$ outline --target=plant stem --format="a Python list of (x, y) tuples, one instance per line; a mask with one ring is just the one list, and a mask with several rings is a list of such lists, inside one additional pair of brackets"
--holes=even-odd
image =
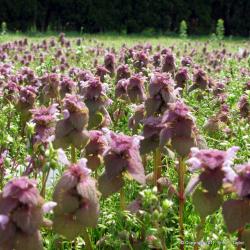
[(122, 186), (122, 189), (120, 191), (120, 207), (121, 211), (124, 211), (126, 207), (126, 202), (124, 189)]
[(238, 231), (237, 245), (236, 250), (241, 250), (242, 248), (242, 243), (241, 245), (242, 239), (242, 234), (244, 230), (244, 228), (240, 228)]
[(76, 150), (74, 145), (72, 143), (71, 148), (71, 159), (72, 163), (75, 163), (76, 161)]
[(47, 171), (43, 171), (42, 176), (42, 187), (41, 192), (40, 192), (42, 197), (45, 198), (46, 189), (46, 185), (48, 178), (50, 170), (50, 167)]
[(154, 152), (154, 166), (153, 181), (154, 186), (157, 186), (157, 181), (161, 176), (161, 152), (159, 148), (157, 148)]
[(206, 218), (202, 217), (204, 218), (201, 218), (201, 222), (200, 223), (197, 227), (196, 239), (195, 242), (196, 242), (194, 246), (194, 250), (198, 250), (199, 249), (199, 245), (198, 243), (202, 240), (203, 236), (203, 231), (205, 223)]
[(183, 158), (180, 157), (179, 160), (179, 166), (178, 170), (179, 178), (179, 218), (180, 242), (180, 249), (183, 250), (184, 248), (184, 220), (183, 216), (184, 212), (184, 207), (185, 199), (184, 194), (185, 188), (185, 184), (184, 180), (186, 168)]
[(161, 228), (158, 222), (156, 222), (155, 225), (157, 229), (159, 238), (161, 242), (161, 246), (162, 248), (160, 249), (164, 250), (168, 250), (167, 249), (165, 242), (164, 234), (162, 233)]
[(3, 173), (4, 169), (3, 167), (1, 170), (0, 168), (0, 190), (4, 189), (3, 188), (4, 172)]
[[(86, 249), (89, 250), (93, 250), (92, 244), (87, 230), (84, 226), (83, 231), (83, 237), (86, 245)], [(72, 163), (75, 163), (76, 161), (76, 149), (74, 145), (72, 143), (71, 148), (71, 159)]]
[(93, 247), (90, 239), (89, 234), (86, 228), (83, 228), (83, 237), (86, 245), (86, 249), (89, 250), (93, 250)]
[(147, 163), (147, 158), (146, 154), (144, 155), (142, 155), (142, 163), (144, 167), (144, 169), (146, 169)]

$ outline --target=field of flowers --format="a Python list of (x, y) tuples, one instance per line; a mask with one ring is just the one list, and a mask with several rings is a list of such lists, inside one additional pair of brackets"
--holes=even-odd
[(0, 35), (0, 234), (0, 250), (79, 249), (226, 249), (250, 249), (250, 98), (250, 40), (186, 39), (161, 37), (157, 38), (107, 35), (73, 37), (62, 34), (57, 36), (29, 37), (10, 35)]

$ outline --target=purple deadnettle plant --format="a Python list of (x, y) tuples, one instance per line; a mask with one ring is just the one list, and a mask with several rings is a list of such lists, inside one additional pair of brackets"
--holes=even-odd
[(245, 163), (247, 164), (238, 165), (236, 166), (236, 170), (237, 174), (233, 180), (233, 186), (235, 187), (236, 193), (237, 193), (239, 197), (246, 198), (250, 199), (250, 163)]
[(31, 115), (30, 109), (32, 109), (34, 105), (36, 98), (37, 94), (37, 90), (35, 87), (31, 86), (27, 86), (25, 87), (21, 87), (20, 91), (19, 92), (19, 99), (16, 106), (17, 110), (20, 112), (22, 125), (22, 129), (24, 132), (24, 129), (26, 122), (30, 119)]
[[(233, 182), (235, 178), (235, 173), (231, 167), (236, 154), (239, 148), (237, 147), (232, 147), (226, 151), (211, 149), (200, 150), (197, 148), (191, 148), (191, 157), (187, 162), (190, 166), (191, 171), (201, 170), (200, 174), (191, 178), (186, 188), (186, 194), (190, 193), (195, 189), (195, 190), (192, 195), (192, 200), (196, 211), (199, 215), (201, 219), (201, 223), (197, 228), (197, 235), (196, 241), (198, 242), (202, 240), (203, 228), (205, 224), (206, 217), (214, 213), (222, 206), (223, 200), (221, 189), (228, 182)], [(198, 188), (194, 189), (200, 182), (201, 186)], [(231, 216), (230, 219), (235, 220)]]
[(231, 199), (224, 202), (223, 207), (223, 214), (224, 218), (227, 228), (230, 233), (238, 231), (238, 238), (240, 241), (243, 237), (244, 242), (246, 240), (247, 245), (247, 238), (244, 238), (244, 233), (250, 231), (246, 229), (245, 226), (250, 223), (250, 167), (250, 163), (246, 163), (244, 164), (235, 166), (236, 173), (232, 173), (230, 177), (232, 177), (227, 179), (227, 180), (232, 186), (231, 190), (236, 192), (238, 199)]
[(139, 128), (142, 123), (143, 118), (144, 120), (145, 113), (145, 109), (144, 104), (141, 104), (137, 106), (133, 106), (134, 112), (134, 114), (129, 118), (128, 125), (131, 130), (132, 128), (133, 133), (135, 134)]
[(90, 132), (89, 130), (89, 142), (86, 147), (85, 150), (85, 157), (87, 158), (88, 162), (88, 167), (93, 171), (94, 171), (99, 167), (103, 160), (103, 154), (106, 149), (107, 145), (107, 141), (102, 131), (95, 130), (91, 130)]
[(187, 156), (190, 152), (190, 148), (198, 144), (198, 132), (195, 124), (195, 120), (190, 111), (188, 107), (180, 100), (178, 100), (174, 103), (169, 104), (169, 108), (163, 115), (162, 119), (162, 123), (164, 126), (160, 133), (160, 146), (162, 147), (170, 142), (172, 147), (182, 158)]
[(115, 71), (115, 55), (113, 53), (109, 53), (105, 55), (104, 60), (104, 64), (106, 69), (113, 75)]
[(250, 103), (248, 95), (245, 94), (241, 96), (239, 101), (238, 104), (239, 109), (240, 113), (240, 115), (242, 118), (246, 118), (250, 119)]
[(105, 78), (105, 76), (110, 74), (110, 71), (106, 68), (103, 66), (97, 66), (96, 71), (96, 75), (100, 77), (101, 82), (104, 82)]
[[(204, 189), (210, 193), (215, 195), (221, 188), (224, 180), (233, 180), (235, 176), (234, 172), (231, 166), (233, 162), (232, 161), (235, 157), (236, 153), (240, 148), (235, 146), (225, 151), (213, 149), (203, 149), (199, 150), (198, 148), (191, 148), (191, 157), (187, 162), (190, 166), (190, 171), (202, 170), (199, 176), (198, 181), (195, 185), (200, 183)], [(196, 186), (192, 186), (192, 190), (193, 188)]]
[(180, 68), (175, 75), (176, 87), (178, 87), (182, 89), (184, 89), (187, 83), (187, 82), (189, 79), (187, 68), (183, 68), (185, 67), (181, 68)]
[(127, 90), (127, 91), (130, 101), (133, 103), (142, 103), (146, 98), (144, 84), (144, 79), (140, 74), (136, 74), (132, 76), (128, 79)]
[(160, 133), (164, 126), (163, 125), (161, 122), (162, 121), (162, 117), (155, 117), (151, 116), (147, 118), (142, 120), (143, 126), (143, 133), (142, 131), (143, 139), (141, 140), (140, 147), (140, 153), (144, 155), (159, 147), (159, 141), (160, 141), (159, 137)]
[(148, 68), (147, 67), (149, 61), (148, 56), (148, 54), (143, 51), (139, 51), (132, 53), (134, 54), (133, 59), (134, 57), (134, 61), (133, 64), (137, 72), (139, 72), (143, 71), (144, 68)]
[(66, 76), (62, 76), (60, 82), (60, 90), (59, 90), (61, 98), (64, 98), (66, 94), (75, 94), (76, 90), (76, 82), (74, 82), (71, 78)]
[(123, 65), (119, 65), (116, 70), (116, 82), (117, 82), (122, 79), (127, 79), (129, 78), (131, 74), (129, 68), (127, 64), (121, 64)]
[(56, 232), (66, 237), (67, 239), (72, 240), (77, 236), (81, 235), (85, 227), (96, 227), (99, 215), (99, 194), (96, 188), (96, 181), (90, 176), (91, 170), (87, 168), (87, 160), (83, 158), (76, 163), (67, 163), (68, 168), (59, 180), (55, 188), (53, 196), (54, 201), (58, 204), (54, 212), (55, 214), (53, 222), (53, 227)]
[(153, 62), (153, 66), (156, 68), (160, 67), (161, 61), (161, 55), (158, 51), (156, 54), (154, 54), (152, 58)]
[(202, 90), (208, 89), (209, 85), (209, 79), (206, 73), (203, 69), (199, 68), (196, 68), (193, 77), (193, 84), (194, 85), (190, 86), (189, 91), (190, 92), (198, 88)]
[(115, 86), (115, 97), (125, 101), (128, 101), (129, 99), (127, 92), (128, 80), (126, 79), (120, 79)]
[(49, 73), (51, 74), (47, 74), (41, 77), (41, 80), (40, 78), (43, 87), (42, 88), (42, 97), (44, 102), (46, 102), (52, 99), (54, 99), (58, 98), (60, 82), (60, 77), (58, 74), (54, 73)]
[(162, 64), (162, 72), (165, 72), (174, 73), (175, 69), (175, 59), (173, 54), (172, 51), (168, 50), (167, 50), (165, 54), (163, 55)]
[(4, 100), (6, 100), (8, 102), (15, 104), (17, 102), (20, 86), (19, 86), (14, 82), (10, 80), (9, 80), (5, 86), (3, 88), (3, 92)]
[(103, 84), (98, 77), (93, 77), (86, 81), (81, 83), (81, 94), (83, 95), (84, 101), (86, 104), (89, 110), (89, 124), (88, 128), (90, 129), (108, 126), (111, 122), (111, 119), (107, 110), (106, 111), (106, 106), (108, 106), (111, 102), (111, 100), (106, 96), (107, 85)]
[(160, 114), (164, 112), (168, 107), (168, 104), (174, 102), (177, 97), (178, 93), (178, 89), (174, 89), (174, 82), (170, 74), (164, 73), (155, 72), (151, 77), (148, 89), (149, 91), (149, 96), (146, 100), (145, 103), (145, 107), (147, 115), (147, 116), (151, 116), (160, 113)]
[(40, 195), (37, 189), (35, 180), (28, 179), (27, 177), (21, 177), (10, 180), (3, 189), (2, 193), (0, 193), (0, 249), (12, 249), (21, 250), (25, 249), (29, 250), (38, 249), (43, 249), (42, 239), (39, 230), (43, 225), (48, 224), (48, 220), (45, 224), (43, 217), (44, 213), (48, 212), (56, 206), (56, 202), (51, 202), (45, 203), (43, 199)]
[(108, 146), (104, 153), (104, 159), (105, 171), (99, 179), (99, 189), (104, 197), (106, 197), (118, 191), (122, 188), (124, 184), (123, 175), (127, 173), (135, 180), (141, 184), (145, 184), (145, 176), (144, 169), (140, 155), (139, 149), (141, 137), (135, 136), (129, 136), (122, 134), (117, 134), (112, 132), (108, 130), (105, 130), (106, 136), (108, 142)]
[(183, 57), (181, 61), (182, 66), (186, 67), (191, 66), (192, 66), (193, 62), (192, 63), (192, 58), (187, 56), (185, 57)]
[(79, 96), (74, 95), (66, 94), (66, 96), (63, 100), (64, 105), (64, 109), (63, 113), (64, 117), (63, 119), (58, 121), (56, 125), (54, 145), (57, 148), (61, 147), (66, 148), (70, 146), (73, 146), (77, 148), (83, 148), (88, 144), (89, 138), (88, 132), (86, 128), (88, 124), (89, 117), (89, 113), (88, 109), (85, 104), (81, 101)]
[(30, 110), (32, 114), (32, 120), (34, 124), (35, 122), (35, 133), (33, 137), (33, 143), (34, 145), (45, 144), (50, 142), (54, 139), (55, 125), (56, 121), (56, 117), (58, 113), (57, 106), (57, 104), (53, 104), (47, 108), (43, 106), (35, 109)]

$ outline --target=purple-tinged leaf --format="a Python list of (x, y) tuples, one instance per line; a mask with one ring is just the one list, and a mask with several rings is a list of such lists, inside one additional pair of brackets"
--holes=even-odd
[(211, 215), (219, 209), (223, 201), (222, 195), (216, 194), (215, 195), (208, 192), (205, 192), (199, 189), (196, 189), (193, 194), (192, 197), (193, 202), (195, 209), (202, 219), (208, 216), (209, 215)]
[(250, 205), (249, 200), (229, 200), (224, 202), (223, 207), (223, 214), (225, 223), (229, 232), (231, 233), (239, 229), (244, 228), (244, 226), (248, 223), (250, 223)]
[(243, 231), (242, 235), (242, 239), (244, 242), (246, 250), (250, 250), (250, 230), (248, 229), (247, 231), (247, 229)]
[(212, 194), (216, 194), (222, 186), (223, 180), (225, 176), (225, 173), (220, 168), (212, 170), (208, 169), (207, 169), (200, 174), (200, 180), (203, 188), (207, 190), (208, 192)]
[(189, 181), (186, 187), (185, 192), (185, 196), (189, 195), (189, 194), (193, 193), (193, 192), (196, 188), (200, 182), (199, 175), (193, 175)]
[(120, 175), (111, 179), (105, 174), (104, 174), (99, 178), (98, 182), (98, 186), (99, 190), (102, 194), (102, 196), (106, 198), (114, 193), (118, 192), (124, 185), (124, 182), (123, 177), (124, 176)]

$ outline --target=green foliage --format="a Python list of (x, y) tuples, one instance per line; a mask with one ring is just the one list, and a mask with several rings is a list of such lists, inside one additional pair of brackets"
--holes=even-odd
[(182, 20), (180, 24), (179, 33), (180, 37), (182, 38), (186, 38), (187, 36), (187, 24), (185, 20)]
[(1, 35), (5, 35), (7, 32), (7, 23), (6, 22), (2, 22), (1, 25)]
[(63, 1), (55, 0), (51, 1), (47, 0), (41, 1), (33, 0), (23, 1), (17, 0), (14, 5), (12, 1), (3, 0), (4, 4), (1, 4), (0, 20), (5, 20), (8, 24), (10, 30), (14, 31), (18, 30), (25, 31), (30, 31), (31, 27), (37, 27), (37, 31), (45, 31), (49, 29), (59, 31), (72, 30), (80, 32), (84, 26), (84, 32), (110, 32), (114, 31), (119, 32), (138, 33), (148, 29), (153, 29), (158, 32), (178, 32), (181, 20), (188, 20), (188, 26), (189, 34), (208, 34), (212, 32), (213, 24), (223, 15), (227, 29), (227, 34), (249, 36), (250, 24), (250, 19), (247, 17), (250, 10), (250, 1), (243, 0), (239, 3), (233, 0), (223, 1), (158, 0), (160, 1), (146, 0), (135, 1), (123, 0), (115, 0), (111, 1), (107, 0), (94, 0), (78, 1), (68, 0)]
[(224, 25), (224, 21), (223, 19), (219, 19), (217, 22), (216, 31), (216, 35), (219, 40), (222, 40), (224, 37), (225, 30)]

